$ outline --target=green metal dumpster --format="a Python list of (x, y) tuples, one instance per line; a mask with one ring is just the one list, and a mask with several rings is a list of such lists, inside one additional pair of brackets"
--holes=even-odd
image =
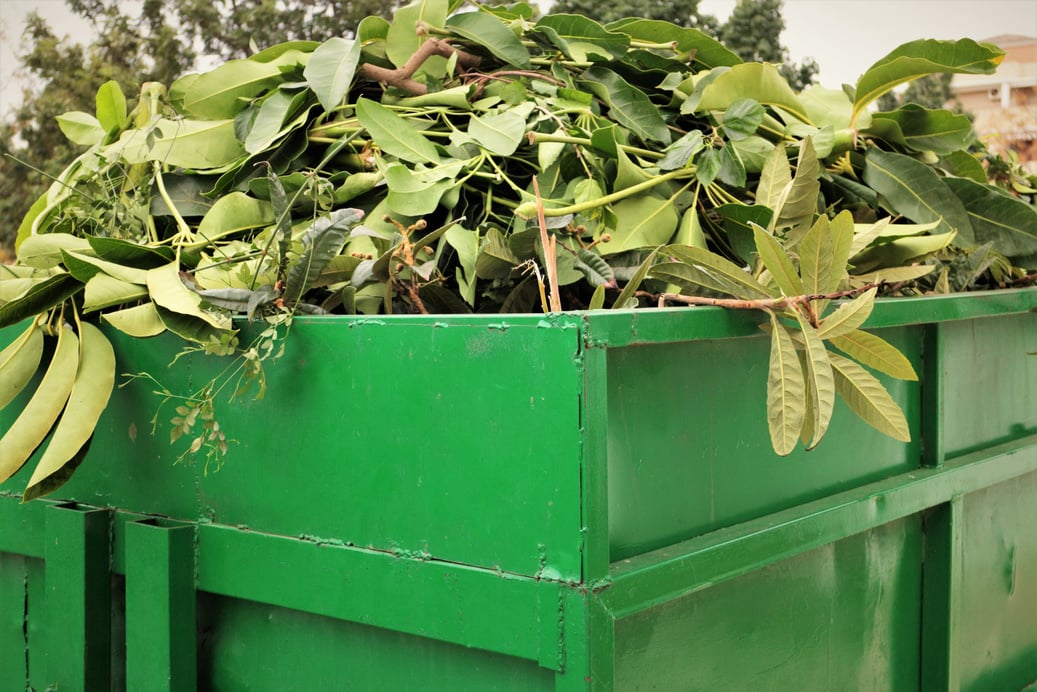
[[(884, 381), (909, 417), (912, 443), (890, 441), (841, 408), (821, 446), (780, 459), (771, 453), (764, 412), (768, 341), (758, 330), (759, 316), (707, 308), (536, 315), (298, 318), (284, 359), (268, 369), (269, 394), (221, 411), (233, 450), (221, 471), (175, 461), (165, 426), (149, 432), (158, 401), (140, 381), (117, 390), (82, 467), (56, 498), (20, 503), (29, 468), (0, 488), (0, 689), (252, 690), (413, 689), (702, 690), (767, 689), (1019, 690), (1037, 680), (1037, 358), (1037, 289), (879, 302), (868, 324), (909, 356), (921, 383)], [(179, 345), (163, 338), (131, 342), (113, 334), (122, 372), (164, 373)], [(177, 368), (185, 391), (217, 366), (210, 357)]]

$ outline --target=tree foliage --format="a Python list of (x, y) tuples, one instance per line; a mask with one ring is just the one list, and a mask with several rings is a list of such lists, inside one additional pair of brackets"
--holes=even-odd
[(7, 220), (0, 228), (0, 261), (10, 254), (19, 220), (77, 152), (59, 130), (56, 116), (69, 111), (93, 112), (97, 85), (113, 79), (133, 103), (144, 82), (153, 81), (169, 84), (202, 57), (221, 60), (246, 57), (253, 46), (261, 48), (290, 39), (322, 40), (335, 36), (351, 36), (359, 20), (368, 15), (386, 14), (392, 5), (380, 0), (354, 0), (344, 3), (329, 3), (324, 0), (184, 0), (173, 4), (159, 0), (142, 0), (139, 13), (129, 12), (125, 2), (114, 0), (65, 0), (68, 11), (91, 22), (95, 39), (85, 46), (71, 37), (57, 35), (38, 13), (28, 15), (20, 59), (20, 75), (26, 84), (21, 105), (5, 115), (0, 130), (0, 218)]
[(551, 12), (556, 13), (567, 13), (584, 15), (603, 23), (607, 23), (630, 17), (668, 21), (684, 27), (693, 27), (715, 35), (721, 26), (715, 16), (700, 12), (699, 8), (700, 0), (559, 0), (552, 5)]
[(781, 74), (797, 90), (804, 88), (812, 82), (818, 71), (816, 62), (809, 58), (802, 63), (797, 64), (790, 61), (788, 50), (781, 42), (780, 37), (786, 25), (781, 12), (784, 0), (738, 0), (730, 17), (719, 30), (718, 39), (747, 62), (766, 62), (781, 64)]

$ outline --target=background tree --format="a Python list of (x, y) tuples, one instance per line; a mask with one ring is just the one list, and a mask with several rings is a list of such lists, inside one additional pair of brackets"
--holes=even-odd
[(567, 13), (584, 15), (602, 23), (607, 23), (630, 17), (669, 21), (685, 27), (695, 27), (715, 36), (719, 28), (717, 17), (699, 12), (700, 0), (559, 0), (550, 7), (551, 13)]
[(12, 253), (19, 222), (32, 204), (50, 185), (50, 177), (58, 174), (81, 150), (63, 137), (54, 118), (70, 110), (93, 112), (96, 89), (106, 80), (118, 81), (133, 108), (142, 83), (152, 80), (168, 84), (195, 64), (201, 55), (225, 60), (249, 55), (251, 44), (261, 48), (286, 40), (304, 39), (323, 40), (338, 35), (350, 36), (361, 18), (373, 14), (387, 15), (393, 5), (382, 0), (353, 0), (335, 4), (322, 0), (181, 0), (175, 4), (162, 0), (142, 0), (139, 14), (126, 12), (126, 3), (118, 0), (64, 0), (70, 12), (91, 22), (94, 38), (87, 46), (57, 35), (37, 13), (29, 14), (22, 40), (19, 75), (26, 84), (21, 104), (11, 113), (4, 113), (0, 132), (0, 262)]
[(782, 11), (783, 0), (739, 0), (729, 18), (721, 27), (717, 38), (745, 61), (758, 61), (781, 64), (780, 71), (793, 87), (800, 90), (812, 83), (819, 70), (817, 63), (810, 57), (802, 63), (794, 63), (790, 60), (787, 48), (781, 42), (780, 37), (785, 27)]

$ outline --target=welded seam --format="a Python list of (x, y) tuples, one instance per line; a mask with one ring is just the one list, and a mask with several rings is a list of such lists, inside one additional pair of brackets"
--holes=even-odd
[(29, 559), (23, 556), (23, 619), (22, 628), (24, 652), (25, 684), (26, 691), (31, 689), (30, 678), (30, 670), (29, 621)]

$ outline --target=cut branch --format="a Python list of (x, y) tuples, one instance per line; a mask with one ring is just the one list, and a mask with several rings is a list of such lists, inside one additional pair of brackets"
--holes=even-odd
[(429, 37), (403, 65), (395, 69), (390, 69), (368, 63), (359, 66), (358, 74), (362, 77), (383, 83), (395, 87), (412, 95), (422, 95), (428, 92), (428, 86), (413, 79), (414, 75), (428, 58), (436, 55), (448, 58), (456, 55), (460, 67), (468, 69), (478, 66), (481, 61), (480, 57), (455, 48), (447, 41)]
[(659, 294), (658, 307), (665, 307), (668, 302), (678, 303), (695, 306), (714, 306), (733, 309), (781, 310), (789, 308), (797, 308), (801, 306), (809, 306), (813, 301), (822, 300), (831, 300), (848, 297), (854, 297), (871, 289), (883, 286), (886, 282), (878, 282), (864, 285), (860, 287), (838, 292), (826, 294), (811, 294), (795, 296), (784, 296), (779, 298), (746, 300), (742, 299), (714, 298), (668, 293)]

